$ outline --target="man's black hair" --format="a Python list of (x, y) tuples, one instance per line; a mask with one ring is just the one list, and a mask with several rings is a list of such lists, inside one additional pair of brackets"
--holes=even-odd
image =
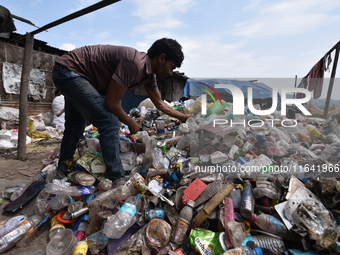
[(162, 38), (154, 42), (147, 52), (147, 53), (151, 59), (163, 53), (166, 55), (166, 61), (172, 61), (175, 63), (176, 67), (180, 67), (184, 59), (184, 55), (182, 51), (182, 47), (176, 40), (167, 38)]

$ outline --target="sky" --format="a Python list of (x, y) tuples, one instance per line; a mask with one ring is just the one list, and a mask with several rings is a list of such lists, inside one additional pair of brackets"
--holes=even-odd
[[(123, 0), (35, 35), (35, 39), (43, 40), (51, 47), (69, 50), (86, 45), (101, 44), (108, 44), (129, 46), (145, 52), (155, 40), (164, 37), (176, 39), (182, 46), (185, 58), (181, 67), (178, 71), (183, 72), (190, 78), (219, 78), (242, 79), (284, 78), (288, 86), (294, 87), (295, 75), (299, 81), (339, 40), (340, 0), (243, 0), (239, 1), (223, 0)], [(0, 4), (7, 8), (13, 14), (29, 20), (37, 26), (41, 27), (95, 3), (100, 0), (1, 0)], [(36, 30), (36, 28), (15, 19), (16, 32), (22, 34)], [(332, 99), (340, 99), (340, 86), (336, 78), (332, 95)], [(329, 82), (324, 82), (322, 97), (326, 96)], [(324, 77), (330, 77), (329, 70)], [(331, 56), (334, 61), (335, 50)], [(332, 70), (333, 61), (330, 66)]]

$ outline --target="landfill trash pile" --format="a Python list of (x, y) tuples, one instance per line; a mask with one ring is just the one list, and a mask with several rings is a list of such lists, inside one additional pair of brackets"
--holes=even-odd
[(62, 163), (61, 171), (56, 171), (58, 157), (50, 155), (41, 173), (25, 186), (5, 189), (4, 200), (9, 200), (3, 211), (15, 213), (30, 205), (24, 214), (11, 218), (0, 231), (0, 254), (13, 249), (27, 247), (37, 234), (41, 225), (50, 224), (49, 241), (46, 248), (46, 255), (69, 254), (159, 254), (206, 254), (340, 254), (339, 230), (340, 218), (339, 201), (340, 193), (339, 170), (340, 132), (338, 124), (338, 115), (332, 115), (328, 120), (308, 117), (296, 113), (294, 119), (289, 119), (275, 112), (271, 115), (256, 116), (246, 109), (244, 116), (233, 116), (232, 104), (225, 102), (208, 104), (207, 115), (201, 116), (200, 99), (172, 103), (172, 107), (193, 115), (184, 124), (150, 107), (148, 100), (128, 113), (141, 125), (141, 131), (131, 136), (127, 126), (122, 124), (120, 145), (121, 157), (126, 174), (125, 178), (113, 181), (104, 178), (105, 166), (101, 157), (98, 131), (92, 126), (88, 127), (72, 161)]

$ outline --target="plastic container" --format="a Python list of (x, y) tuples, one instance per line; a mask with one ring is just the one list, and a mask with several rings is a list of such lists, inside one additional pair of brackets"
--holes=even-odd
[(71, 180), (73, 183), (78, 184), (84, 186), (91, 186), (95, 183), (96, 179), (94, 176), (86, 172), (80, 171), (76, 171), (69, 173), (67, 176), (67, 178)]
[(46, 255), (71, 255), (74, 248), (77, 243), (78, 239), (74, 236), (72, 230), (70, 229), (64, 229), (54, 235), (47, 245), (46, 250)]
[(113, 239), (117, 239), (121, 238), (128, 228), (134, 223), (136, 219), (135, 220), (136, 213), (140, 210), (141, 204), (141, 200), (139, 196), (133, 196), (128, 198), (118, 212), (110, 217), (108, 219), (104, 226), (104, 234), (108, 237)]

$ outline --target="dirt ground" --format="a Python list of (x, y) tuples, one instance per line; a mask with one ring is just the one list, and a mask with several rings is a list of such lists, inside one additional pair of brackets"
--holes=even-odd
[[(58, 143), (45, 144), (35, 143), (27, 146), (26, 152), (27, 158), (22, 161), (17, 159), (17, 150), (0, 150), (0, 195), (2, 196), (5, 189), (9, 187), (13, 187), (32, 180), (32, 177), (39, 173), (43, 167), (42, 160), (47, 158), (48, 153), (58, 147)], [(28, 247), (19, 249), (17, 248), (13, 248), (5, 253), (2, 254), (10, 254), (31, 255), (36, 254), (38, 255), (45, 254), (46, 246), (48, 242), (48, 232), (49, 228), (48, 224), (46, 224), (37, 234)], [(24, 214), (25, 208), (20, 210), (15, 213), (8, 213), (3, 211), (3, 207), (10, 202), (8, 199), (3, 198), (2, 204), (0, 207), (1, 212), (0, 215), (0, 229), (4, 223), (4, 222), (18, 215)]]

